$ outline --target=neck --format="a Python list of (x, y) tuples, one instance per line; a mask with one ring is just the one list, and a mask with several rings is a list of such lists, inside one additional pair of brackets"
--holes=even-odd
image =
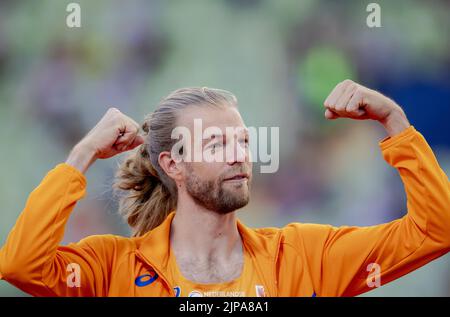
[(213, 258), (226, 260), (230, 258), (233, 253), (239, 252), (242, 247), (241, 237), (237, 228), (237, 222), (235, 212), (231, 212), (227, 214), (218, 214), (199, 205), (191, 199), (179, 199), (176, 212), (172, 222), (170, 236), (171, 246), (174, 248), (175, 252), (180, 251), (193, 257), (199, 259), (209, 259)]

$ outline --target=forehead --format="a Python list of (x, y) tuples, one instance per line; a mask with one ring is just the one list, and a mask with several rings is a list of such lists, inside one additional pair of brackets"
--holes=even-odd
[(237, 108), (235, 107), (224, 107), (222, 108), (206, 106), (193, 106), (183, 111), (181, 116), (178, 119), (177, 125), (186, 127), (192, 131), (194, 128), (194, 119), (201, 119), (202, 132), (206, 129), (213, 127), (218, 127), (225, 135), (227, 127), (237, 128), (237, 127), (245, 129), (246, 128), (241, 116)]

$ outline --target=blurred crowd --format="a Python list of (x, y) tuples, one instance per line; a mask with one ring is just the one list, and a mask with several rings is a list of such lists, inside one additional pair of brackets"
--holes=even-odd
[[(251, 203), (237, 214), (249, 226), (282, 226), (292, 221), (364, 226), (387, 222), (403, 216), (406, 211), (406, 198), (398, 173), (383, 161), (378, 144), (386, 135), (376, 122), (326, 121), (323, 115), (323, 101), (338, 82), (348, 78), (388, 95), (403, 107), (410, 121), (429, 141), (443, 169), (450, 175), (450, 12), (450, 3), (446, 1), (380, 1), (382, 28), (369, 28), (366, 23), (368, 1), (286, 0), (151, 1), (143, 0), (80, 0), (82, 28), (66, 27), (66, 5), (72, 1), (48, 0), (0, 0), (0, 127), (1, 165), (0, 196), (0, 245), (4, 242), (22, 209), (29, 194), (50, 168), (64, 161), (70, 150), (101, 117), (108, 107), (114, 106), (141, 123), (145, 115), (154, 110), (159, 100), (175, 89), (188, 86), (205, 86), (230, 90), (237, 96), (241, 113), (248, 126), (280, 127), (280, 170), (274, 174), (254, 174)], [(112, 180), (117, 164), (124, 158), (120, 157), (98, 162), (87, 172), (88, 196), (77, 205), (68, 225), (63, 243), (77, 241), (88, 235), (108, 233), (128, 235), (130, 231), (117, 214), (117, 202), (112, 195)], [(414, 273), (364, 296), (450, 296), (450, 256), (446, 255)], [(0, 281), (0, 296), (25, 295), (4, 281)]]

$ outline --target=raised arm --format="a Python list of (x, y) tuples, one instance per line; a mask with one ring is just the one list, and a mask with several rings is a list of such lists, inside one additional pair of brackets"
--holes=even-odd
[[(106, 158), (131, 149), (142, 143), (142, 138), (137, 134), (139, 125), (116, 109), (110, 109), (94, 128), (74, 147), (65, 163), (59, 164), (47, 174), (38, 187), (31, 193), (21, 214), (0, 251), (0, 277), (28, 293), (38, 296), (101, 296), (107, 291), (109, 264), (108, 257), (116, 242), (112, 236), (95, 236), (84, 239), (78, 243), (65, 246), (59, 245), (63, 237), (66, 223), (77, 202), (86, 195), (86, 178), (83, 174), (97, 158)], [(68, 279), (71, 272), (82, 274), (79, 285), (72, 285)]]
[(450, 184), (447, 176), (440, 167), (431, 149), (422, 135), (409, 125), (403, 112), (394, 102), (378, 93), (351, 82), (344, 82), (334, 90), (325, 103), (327, 118), (349, 117), (359, 119), (375, 119), (382, 123), (390, 136), (379, 143), (383, 156), (390, 165), (397, 169), (404, 185), (407, 198), (407, 215), (390, 223), (367, 227), (334, 227), (326, 225), (304, 224), (293, 224), (288, 228), (297, 235), (298, 244), (303, 249), (313, 271), (314, 282), (318, 296), (354, 296), (370, 290), (400, 277), (449, 252), (450, 248)]

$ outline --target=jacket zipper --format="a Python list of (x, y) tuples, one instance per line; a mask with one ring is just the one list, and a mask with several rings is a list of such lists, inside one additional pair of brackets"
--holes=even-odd
[(275, 288), (275, 296), (278, 296), (278, 281), (276, 272), (276, 268), (278, 259), (281, 242), (282, 235), (280, 231), (278, 238), (276, 253), (274, 258), (273, 269), (273, 273)]
[(169, 287), (170, 291), (169, 293), (171, 293), (174, 297), (176, 296), (175, 291), (168, 281), (168, 280), (156, 266), (149, 260), (138, 250), (136, 250), (136, 253), (138, 257), (155, 271), (162, 280), (163, 280), (167, 287)]

